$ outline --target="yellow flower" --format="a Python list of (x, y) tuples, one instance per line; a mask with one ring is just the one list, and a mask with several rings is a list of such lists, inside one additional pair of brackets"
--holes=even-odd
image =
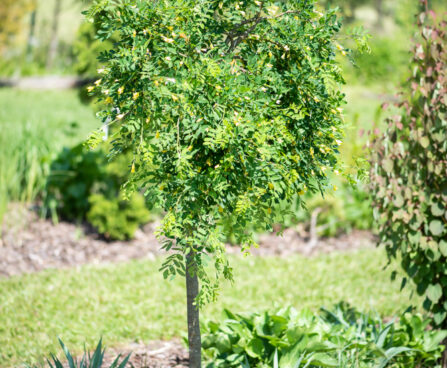
[(118, 90), (118, 94), (122, 95), (121, 94), (123, 93), (124, 89), (124, 87), (120, 87)]
[(87, 89), (88, 92), (92, 92), (93, 91), (95, 87), (93, 86), (88, 86)]
[(113, 101), (114, 100), (110, 97), (107, 97), (105, 101), (107, 104), (111, 104)]
[(221, 214), (223, 212), (223, 208), (220, 206), (219, 205), (218, 210)]
[(274, 189), (274, 185), (272, 183), (268, 183), (268, 185), (269, 189), (273, 190)]
[(139, 99), (138, 98), (140, 94), (139, 92), (135, 92), (133, 95), (133, 100)]
[(97, 79), (99, 80), (96, 80), (94, 84), (97, 86), (99, 86), (101, 82), (101, 79)]
[(173, 39), (165, 37), (166, 36), (162, 36), (163, 41), (169, 43), (173, 43), (174, 41)]
[(160, 131), (157, 131), (155, 137), (158, 139), (160, 135), (159, 132)]
[(338, 189), (338, 188), (335, 184), (333, 187), (334, 192), (335, 191), (339, 190)]
[(132, 162), (131, 173), (135, 173), (135, 164), (133, 163)]

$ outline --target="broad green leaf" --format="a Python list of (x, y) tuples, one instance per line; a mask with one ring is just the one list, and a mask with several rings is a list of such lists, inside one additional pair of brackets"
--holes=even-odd
[(432, 220), (430, 223), (429, 228), (432, 235), (437, 236), (441, 235), (444, 231), (444, 224), (439, 220)]
[(427, 293), (427, 297), (434, 303), (436, 303), (439, 301), (443, 294), (442, 287), (440, 284), (432, 284), (428, 286), (426, 293)]

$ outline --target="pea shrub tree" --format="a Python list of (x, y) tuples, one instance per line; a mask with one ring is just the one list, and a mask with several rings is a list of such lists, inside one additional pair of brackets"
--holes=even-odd
[[(327, 174), (338, 167), (337, 155), (342, 136), (341, 106), (345, 97), (337, 88), (343, 80), (335, 58), (337, 50), (345, 55), (346, 50), (334, 40), (340, 26), (334, 12), (319, 13), (310, 0), (279, 1), (259, 0), (104, 0), (95, 2), (86, 14), (98, 26), (98, 37), (103, 41), (119, 35), (114, 47), (101, 55), (101, 77), (89, 90), (105, 103), (106, 109), (99, 114), (104, 121), (115, 123), (111, 156), (131, 148), (134, 158), (129, 164), (131, 177), (125, 188), (129, 191), (144, 190), (148, 202), (161, 207), (165, 214), (159, 233), (163, 248), (170, 253), (162, 267), (165, 278), (186, 275), (190, 367), (200, 367), (200, 347), (199, 306), (216, 298), (219, 277), (232, 280), (232, 270), (225, 256), (222, 223), (230, 223), (244, 251), (255, 245), (252, 235), (252, 225), (270, 230), (274, 221), (272, 210), (277, 202), (301, 196), (307, 191), (323, 191), (329, 186)], [(99, 140), (101, 133), (91, 135), (90, 145)]]
[[(390, 259), (399, 258), (404, 271), (417, 287), (417, 292), (426, 298), (422, 306), (433, 314), (435, 323), (443, 329), (447, 328), (447, 144), (447, 23), (442, 22), (437, 25), (433, 20), (433, 12), (423, 12), (418, 19), (420, 30), (418, 41), (414, 48), (412, 66), (412, 75), (407, 84), (409, 90), (400, 104), (401, 113), (388, 120), (388, 127), (385, 133), (376, 138), (372, 159), (372, 189), (374, 196), (375, 216), (379, 224), (380, 240), (385, 246)], [(443, 367), (447, 367), (447, 361), (444, 357)], [(402, 285), (406, 284), (406, 276)]]

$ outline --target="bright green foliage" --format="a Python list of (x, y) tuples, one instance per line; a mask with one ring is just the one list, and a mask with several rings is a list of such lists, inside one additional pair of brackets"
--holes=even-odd
[[(84, 352), (84, 354), (79, 362), (76, 358), (74, 358), (68, 349), (63, 342), (59, 339), (60, 344), (64, 353), (67, 363), (63, 364), (54, 354), (51, 354), (51, 360), (48, 359), (47, 361), (49, 368), (61, 368), (68, 365), (68, 368), (101, 368), (105, 366), (104, 362), (104, 358), (105, 350), (102, 346), (102, 338), (99, 342), (95, 350), (92, 355), (90, 353)], [(130, 358), (130, 354), (119, 363), (120, 357), (119, 354), (109, 367), (110, 368), (125, 368)]]
[(107, 157), (103, 147), (94, 151), (90, 151), (81, 144), (79, 144), (71, 148), (64, 148), (55, 160), (51, 163), (51, 170), (47, 182), (46, 190), (45, 207), (51, 210), (56, 210), (57, 214), (67, 219), (74, 220), (83, 220), (90, 208), (89, 200), (90, 194), (101, 193), (111, 199), (117, 196), (121, 185), (126, 181), (126, 159), (120, 156), (120, 170), (114, 170), (114, 167), (109, 167)]
[(434, 320), (438, 325), (447, 326), (447, 278), (446, 274), (447, 246), (447, 213), (446, 209), (447, 195), (446, 155), (447, 151), (447, 90), (447, 29), (445, 23), (441, 23), (438, 28), (431, 26), (426, 18), (430, 15), (424, 13), (419, 17), (420, 25), (420, 43), (415, 46), (412, 65), (413, 75), (408, 84), (408, 100), (401, 102), (401, 114), (389, 119), (387, 132), (378, 138), (374, 148), (372, 177), (374, 196), (375, 214), (380, 226), (381, 243), (385, 245), (390, 258), (400, 258), (405, 271), (417, 286), (417, 292), (426, 297), (423, 307), (434, 313)]
[(70, 149), (65, 147), (51, 165), (51, 170), (46, 184), (44, 207), (45, 211), (50, 213), (55, 221), (61, 216), (66, 219), (80, 221), (87, 220), (97, 229), (99, 233), (110, 239), (128, 239), (132, 237), (138, 227), (149, 220), (149, 212), (145, 205), (143, 197), (140, 193), (135, 193), (131, 196), (129, 201), (124, 201), (121, 186), (128, 178), (128, 154), (123, 154), (110, 163), (105, 152), (106, 148), (104, 144), (95, 151), (88, 150), (82, 143)]
[(74, 53), (76, 57), (75, 68), (78, 74), (89, 76), (97, 76), (98, 62), (97, 58), (99, 53), (107, 50), (113, 47), (113, 42), (102, 42), (95, 38), (96, 31), (95, 24), (85, 22), (81, 25), (78, 31), (76, 39), (74, 42), (73, 47)]
[(439, 343), (447, 336), (447, 331), (427, 331), (426, 327), (432, 322), (418, 314), (405, 313), (398, 322), (392, 321), (385, 324), (378, 316), (362, 314), (342, 302), (332, 311), (323, 309), (318, 316), (309, 311), (299, 311), (290, 307), (271, 312), (244, 314), (234, 314), (225, 309), (225, 320), (220, 324), (212, 322), (208, 323), (203, 341), (203, 348), (210, 361), (207, 368), (253, 367), (279, 367), (284, 368), (309, 367), (355, 367), (359, 368), (374, 367), (438, 367), (437, 362), (443, 350)]
[[(130, 147), (133, 152), (132, 168), (134, 172), (127, 187), (130, 192), (144, 186), (148, 202), (159, 203), (166, 213), (160, 232), (165, 250), (173, 249), (177, 252), (169, 257), (162, 269), (166, 277), (184, 273), (184, 255), (194, 251), (198, 275), (202, 281), (200, 301), (214, 299), (217, 281), (207, 275), (204, 268), (204, 254), (213, 254), (216, 268), (216, 279), (221, 273), (228, 279), (232, 278), (231, 268), (225, 258), (221, 226), (224, 221), (231, 221), (238, 241), (246, 251), (254, 242), (248, 224), (270, 230), (273, 220), (272, 209), (276, 203), (307, 191), (324, 191), (327, 184), (327, 173), (337, 165), (337, 155), (342, 133), (341, 105), (344, 97), (338, 90), (338, 84), (344, 82), (334, 58), (337, 51), (347, 52), (333, 41), (341, 25), (332, 11), (324, 15), (315, 10), (311, 1), (205, 0), (150, 1), (126, 0), (117, 2), (105, 0), (93, 5), (87, 15), (101, 25), (97, 35), (103, 41), (119, 32), (120, 40), (112, 50), (102, 54), (103, 73), (91, 90), (110, 105), (100, 116), (120, 124), (114, 135), (112, 155)], [(94, 144), (99, 138), (94, 134), (89, 143)]]
[(150, 214), (145, 205), (144, 199), (142, 195), (135, 193), (129, 200), (125, 200), (118, 198), (108, 198), (101, 194), (94, 194), (89, 197), (90, 210), (87, 214), (87, 220), (97, 229), (100, 234), (104, 234), (106, 238), (111, 239), (126, 240), (132, 238), (139, 226), (148, 222), (150, 218)]

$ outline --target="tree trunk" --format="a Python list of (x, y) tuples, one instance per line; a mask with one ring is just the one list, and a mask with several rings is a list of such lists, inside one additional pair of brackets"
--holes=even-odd
[(201, 337), (199, 319), (199, 309), (195, 302), (198, 295), (198, 279), (196, 269), (196, 263), (192, 252), (186, 256), (186, 278), (187, 300), (187, 313), (188, 331), (189, 353), (189, 368), (201, 368)]
[(59, 42), (58, 32), (59, 28), (59, 19), (61, 10), (61, 6), (62, 0), (55, 0), (55, 5), (53, 15), (53, 19), (51, 33), (51, 38), (49, 47), (48, 51), (46, 67), (49, 69), (52, 67), (56, 56)]
[(377, 14), (377, 18), (376, 27), (381, 28), (383, 25), (383, 0), (376, 0), (375, 3), (376, 10)]
[(30, 26), (28, 38), (27, 43), (26, 58), (28, 62), (31, 62), (33, 58), (33, 50), (36, 43), (35, 34), (36, 18), (37, 8), (36, 10), (37, 5), (35, 5), (35, 7), (32, 11), (31, 15), (30, 16)]

